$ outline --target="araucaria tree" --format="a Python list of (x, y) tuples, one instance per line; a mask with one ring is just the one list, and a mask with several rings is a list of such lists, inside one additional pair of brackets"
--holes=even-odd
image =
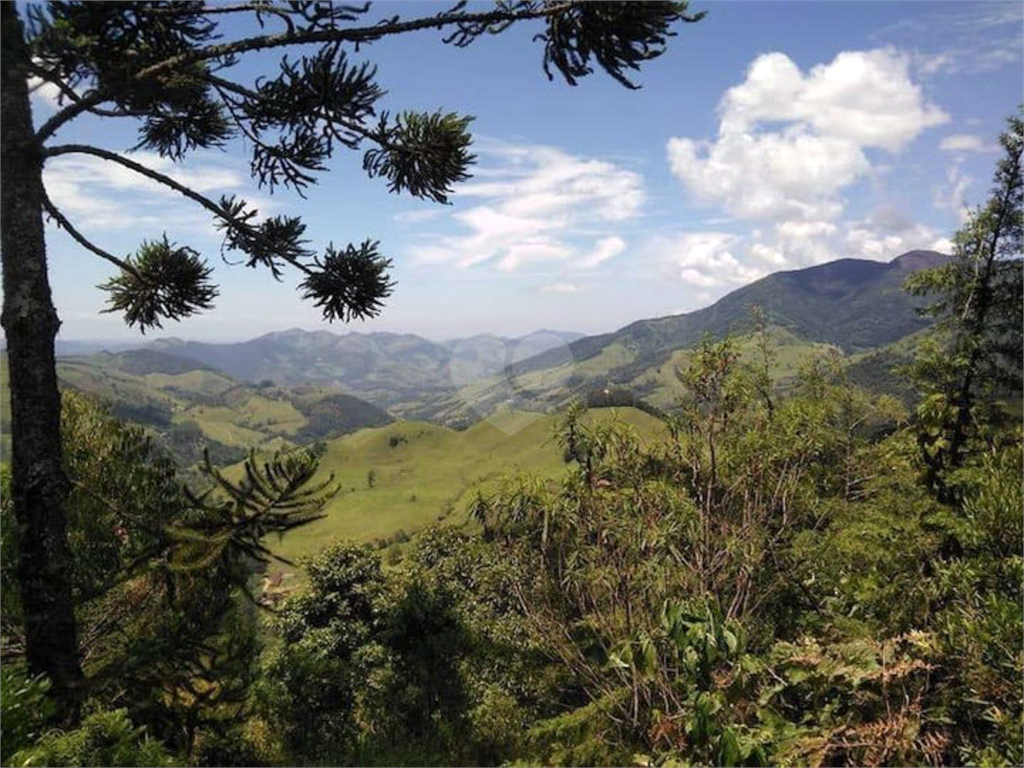
[[(338, 147), (364, 151), (363, 168), (372, 177), (384, 177), (390, 190), (444, 203), (454, 183), (467, 178), (472, 160), (467, 117), (439, 112), (390, 114), (376, 108), (382, 94), (373, 65), (361, 59), (359, 45), (414, 30), (439, 29), (446, 43), (463, 46), (518, 22), (541, 20), (544, 70), (550, 78), (555, 69), (571, 84), (592, 71), (592, 61), (625, 86), (634, 87), (625, 74), (662, 52), (676, 22), (694, 22), (703, 14), (688, 14), (685, 2), (612, 3), (547, 0), (505, 0), (482, 12), (470, 11), (463, 2), (434, 15), (407, 20), (395, 16), (369, 21), (370, 5), (244, 0), (235, 3), (173, 2), (59, 2), (24, 6), (24, 21), (13, 2), (2, 2), (2, 190), (3, 324), (7, 342), (12, 402), (12, 495), (20, 532), (20, 580), (29, 668), (50, 675), (57, 700), (72, 703), (83, 681), (77, 651), (64, 506), (69, 487), (61, 469), (60, 401), (55, 370), (54, 341), (59, 325), (48, 282), (43, 217), (64, 229), (84, 248), (117, 266), (118, 272), (106, 285), (110, 306), (142, 331), (211, 307), (217, 294), (210, 269), (195, 250), (163, 238), (144, 243), (134, 257), (119, 259), (88, 238), (53, 204), (41, 174), (48, 158), (84, 153), (119, 165), (170, 188), (208, 210), (223, 233), (226, 249), (240, 251), (247, 266), (267, 268), (279, 278), (288, 267), (302, 273), (301, 291), (331, 320), (374, 317), (393, 288), (386, 259), (373, 239), (317, 252), (308, 246), (300, 218), (281, 215), (263, 219), (247, 201), (230, 196), (214, 200), (118, 152), (79, 143), (60, 143), (57, 136), (81, 115), (136, 121), (138, 145), (177, 161), (196, 149), (224, 146), (241, 137), (251, 149), (251, 173), (258, 187), (301, 189), (314, 182)], [(33, 77), (54, 85), (60, 91), (60, 110), (36, 128), (32, 119), (28, 82)], [(244, 83), (231, 75), (248, 54), (272, 49), (285, 51), (278, 72)], [(260, 25), (258, 35), (232, 38), (230, 32), (245, 25), (220, 23), (242, 16)]]

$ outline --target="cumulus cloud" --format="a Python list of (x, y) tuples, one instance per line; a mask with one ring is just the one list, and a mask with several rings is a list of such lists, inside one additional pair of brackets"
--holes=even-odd
[(543, 261), (570, 262), (580, 268), (590, 268), (616, 255), (626, 246), (620, 238), (608, 235), (594, 242), (593, 233), (639, 215), (645, 199), (641, 175), (605, 161), (580, 158), (551, 147), (492, 144), (480, 151), (491, 163), (475, 173), (479, 180), (457, 186), (454, 197), (456, 209), (450, 218), (464, 233), (411, 247), (410, 254), (417, 263), (452, 264), (463, 268), (490, 261), (503, 271), (514, 271), (526, 264)]
[(708, 231), (704, 232), (686, 232), (670, 238), (658, 238), (653, 245), (654, 250), (660, 254), (664, 271), (676, 280), (693, 287), (706, 289), (724, 285), (747, 283), (766, 275), (764, 270), (745, 265), (731, 252), (742, 245), (742, 238), (729, 233)]
[(922, 249), (949, 253), (950, 241), (932, 228), (920, 223), (914, 223), (899, 231), (887, 231), (870, 218), (862, 221), (850, 222), (846, 227), (844, 242), (848, 255), (852, 257), (884, 261), (888, 261), (899, 255), (908, 251)]
[(694, 288), (718, 293), (781, 269), (805, 267), (848, 256), (887, 261), (912, 248), (930, 248), (945, 243), (932, 228), (908, 220), (892, 209), (881, 209), (861, 221), (844, 222), (844, 191), (865, 179), (877, 178), (883, 167), (871, 159), (880, 153), (897, 155), (926, 129), (947, 122), (950, 117), (928, 100), (911, 76), (911, 58), (890, 48), (840, 53), (831, 61), (803, 71), (783, 53), (762, 54), (752, 62), (742, 82), (726, 91), (719, 103), (718, 135), (710, 142), (681, 137), (670, 138), (666, 146), (670, 169), (691, 197), (755, 225), (746, 236), (716, 232), (689, 233), (674, 240), (664, 252), (663, 263), (675, 279)]
[(879, 147), (892, 151), (900, 149), (927, 127), (944, 122), (949, 118), (939, 109), (925, 102), (921, 89), (909, 79), (907, 58), (891, 49), (840, 52), (830, 63), (817, 65), (805, 76), (786, 54), (774, 53), (759, 56), (752, 64), (743, 83), (727, 91), (721, 105), (723, 134), (748, 132), (764, 121), (783, 121), (800, 124), (819, 136), (843, 139), (859, 147)]
[(713, 231), (684, 233), (671, 238), (653, 237), (648, 247), (657, 254), (662, 274), (669, 279), (689, 287), (694, 293), (712, 300), (735, 288), (777, 271), (809, 266), (847, 257), (888, 261), (910, 250), (925, 249), (950, 253), (951, 243), (935, 229), (911, 219), (894, 208), (879, 208), (863, 219), (845, 222), (780, 222), (768, 229), (756, 228), (743, 235)]
[(719, 104), (720, 122), (717, 139), (708, 143), (682, 137), (669, 138), (667, 149), (671, 171), (699, 201), (722, 205), (728, 213), (749, 219), (823, 221), (839, 217), (844, 206), (839, 192), (865, 176), (872, 167), (864, 150), (874, 148), (897, 153), (925, 129), (948, 121), (946, 113), (926, 101), (920, 87), (910, 80), (907, 57), (889, 49), (839, 53), (832, 62), (814, 67), (805, 75), (785, 53), (771, 53), (760, 56), (750, 65), (744, 82), (728, 90)]

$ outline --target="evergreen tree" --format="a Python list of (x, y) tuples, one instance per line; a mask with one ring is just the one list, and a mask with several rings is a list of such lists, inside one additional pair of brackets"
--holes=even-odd
[[(258, 656), (255, 628), (256, 604), (249, 588), (253, 572), (273, 557), (263, 542), (267, 534), (285, 532), (320, 517), (320, 511), (335, 493), (331, 477), (314, 483), (318, 460), (303, 450), (277, 455), (269, 462), (246, 461), (243, 480), (231, 482), (207, 462), (203, 468), (211, 489), (199, 496), (181, 485), (172, 460), (138, 427), (123, 425), (78, 393), (64, 392), (62, 407), (65, 471), (71, 482), (67, 511), (71, 569), (69, 576), (89, 701), (126, 708), (128, 717), (177, 753), (191, 756), (197, 740), (228, 730), (241, 719)], [(13, 522), (7, 473), (0, 474), (0, 573), (4, 589), (0, 649), (6, 664), (20, 669), (18, 650), (25, 648), (22, 607), (8, 588), (20, 545)]]
[[(122, 260), (92, 242), (53, 204), (42, 181), (42, 167), (49, 158), (82, 153), (114, 163), (170, 188), (208, 210), (223, 232), (226, 249), (241, 251), (248, 266), (266, 268), (279, 278), (287, 266), (302, 272), (302, 294), (322, 309), (326, 320), (374, 317), (394, 286), (387, 273), (389, 262), (372, 239), (317, 253), (305, 242), (303, 221), (290, 215), (262, 218), (248, 202), (231, 196), (215, 200), (117, 152), (83, 143), (53, 144), (56, 134), (82, 114), (137, 121), (140, 147), (177, 161), (196, 148), (220, 147), (239, 136), (251, 146), (251, 173), (261, 187), (302, 189), (315, 181), (335, 149), (364, 147), (363, 170), (387, 180), (389, 190), (445, 203), (453, 183), (465, 179), (472, 161), (467, 117), (439, 112), (387, 114), (374, 106), (383, 93), (370, 63), (355, 63), (350, 56), (363, 44), (415, 30), (442, 29), (446, 43), (462, 46), (521, 21), (542, 19), (543, 65), (549, 77), (555, 69), (571, 84), (593, 71), (592, 60), (626, 87), (634, 87), (625, 74), (662, 53), (674, 22), (699, 20), (683, 3), (591, 3), (572, 0), (504, 0), (487, 12), (468, 12), (463, 1), (438, 14), (410, 20), (393, 17), (367, 22), (370, 7), (318, 2), (245, 0), (228, 6), (193, 2), (118, 3), (62, 2), (27, 6), (27, 32), (14, 2), (0, 4), (4, 45), (0, 57), (0, 108), (5, 116), (0, 159), (2, 174), (3, 325), (8, 345), (12, 400), (12, 493), (21, 536), (19, 573), (29, 667), (52, 678), (52, 692), (73, 720), (82, 674), (78, 660), (65, 517), (68, 484), (61, 465), (60, 402), (54, 363), (54, 340), (59, 324), (48, 283), (43, 218), (46, 214), (87, 250), (117, 266), (119, 273), (105, 285), (111, 308), (143, 330), (210, 308), (217, 294), (209, 268), (195, 250), (164, 238), (143, 244), (136, 255)], [(282, 58), (279, 73), (248, 84), (230, 78), (231, 70), (251, 53), (275, 49), (312, 51), (297, 58)], [(33, 125), (27, 81), (34, 76), (54, 85), (61, 91), (61, 109), (37, 128)], [(258, 22), (264, 32), (250, 37), (225, 38), (221, 19), (245, 16)]]
[(918, 435), (929, 486), (944, 500), (950, 500), (943, 473), (962, 466), (970, 439), (977, 436), (977, 425), (986, 421), (977, 409), (991, 405), (994, 394), (1021, 393), (1022, 317), (1024, 310), (1024, 278), (1021, 257), (1024, 244), (1024, 180), (1021, 163), (1024, 146), (1024, 119), (1020, 114), (1009, 119), (1008, 129), (999, 139), (1005, 154), (997, 165), (991, 197), (985, 205), (972, 212), (966, 224), (954, 236), (954, 258), (942, 267), (917, 273), (908, 280), (907, 288), (915, 294), (934, 296), (936, 300), (922, 311), (938, 318), (936, 326), (943, 344), (934, 344), (909, 372), (926, 396), (918, 410), (920, 425)]

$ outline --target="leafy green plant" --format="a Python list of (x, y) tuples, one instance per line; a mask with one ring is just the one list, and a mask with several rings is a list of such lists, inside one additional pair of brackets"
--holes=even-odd
[(128, 718), (126, 709), (98, 712), (84, 718), (79, 728), (65, 732), (53, 731), (43, 735), (36, 744), (18, 752), (11, 757), (9, 765), (20, 766), (167, 766), (175, 764), (159, 742), (149, 737), (145, 728), (136, 728)]
[(0, 763), (10, 766), (12, 754), (29, 747), (49, 728), (50, 719), (56, 712), (55, 706), (46, 696), (50, 683), (44, 676), (27, 677), (18, 665), (7, 662), (0, 668)]

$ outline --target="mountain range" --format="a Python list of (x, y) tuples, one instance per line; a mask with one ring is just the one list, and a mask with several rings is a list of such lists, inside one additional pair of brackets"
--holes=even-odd
[(453, 390), (450, 364), (456, 359), (463, 377), (480, 378), (498, 373), (510, 362), (506, 350), (515, 349), (514, 360), (524, 359), (581, 338), (583, 334), (561, 331), (539, 331), (518, 339), (484, 334), (437, 343), (416, 335), (379, 332), (338, 335), (327, 331), (291, 330), (267, 334), (245, 342), (230, 344), (210, 344), (173, 338), (155, 340), (142, 349), (216, 368), (238, 380), (252, 383), (268, 380), (284, 385), (307, 384), (334, 385), (384, 408), (391, 408)]
[(437, 343), (416, 335), (377, 332), (340, 334), (296, 329), (271, 333), (241, 343), (207, 343), (170, 338), (159, 339), (137, 349), (104, 355), (103, 365), (128, 374), (179, 374), (194, 370), (216, 371), (247, 385), (317, 386), (360, 398), (398, 418), (414, 418), (449, 424), (469, 423), (501, 407), (545, 410), (586, 392), (608, 386), (623, 387), (660, 408), (671, 403), (679, 389), (673, 373), (706, 333), (716, 337), (734, 333), (742, 341), (754, 327), (753, 307), (760, 307), (765, 325), (778, 347), (776, 378), (792, 376), (804, 358), (828, 350), (847, 358), (883, 348), (925, 328), (929, 321), (915, 313), (920, 302), (900, 289), (909, 273), (942, 264), (948, 257), (933, 251), (910, 251), (887, 263), (849, 258), (799, 270), (775, 273), (730, 293), (708, 307), (689, 313), (637, 321), (611, 333), (589, 336), (565, 331), (539, 331), (521, 338), (480, 335)]

